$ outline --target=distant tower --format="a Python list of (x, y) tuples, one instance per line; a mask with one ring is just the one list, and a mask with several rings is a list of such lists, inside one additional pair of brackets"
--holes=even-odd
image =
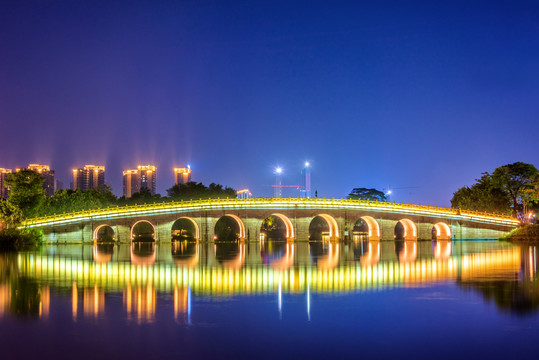
[(75, 190), (80, 189), (84, 191), (90, 189), (96, 189), (103, 188), (105, 184), (105, 167), (103, 166), (87, 165), (83, 167), (85, 168), (73, 169), (73, 182), (72, 189)]
[(140, 184), (138, 174), (138, 170), (134, 169), (123, 170), (123, 196), (126, 198), (131, 198), (132, 194), (140, 191)]
[(274, 189), (274, 196), (275, 198), (279, 198), (282, 197), (282, 168), (280, 167), (278, 167), (275, 169), (276, 181)]
[(138, 165), (136, 169), (130, 169), (123, 171), (123, 194), (126, 198), (130, 198), (133, 194), (142, 190), (143, 189), (148, 189), (153, 196), (156, 192), (156, 167), (151, 165)]
[(192, 172), (190, 167), (189, 164), (187, 168), (175, 168), (173, 169), (174, 173), (174, 180), (175, 180), (174, 184), (177, 185), (182, 184), (186, 184), (191, 181), (191, 176)]
[(310, 163), (306, 162), (304, 167), (302, 171), (303, 190), (301, 190), (302, 195), (301, 197), (307, 198), (311, 198), (311, 170)]
[(138, 165), (137, 169), (139, 174), (140, 182), (140, 188), (141, 190), (145, 188), (149, 190), (153, 196), (156, 194), (156, 167), (151, 165)]
[(5, 199), (7, 198), (9, 194), (9, 190), (5, 182), (6, 182), (7, 177), (12, 171), (13, 170), (9, 169), (0, 168), (0, 199)]
[[(47, 196), (53, 196), (55, 192), (56, 188), (55, 179), (55, 174), (54, 170), (50, 170), (50, 167), (47, 165), (33, 164), (29, 164), (27, 170), (32, 170), (37, 172), (41, 175), (44, 180), (43, 187)], [(17, 168), (16, 171), (20, 171), (22, 169)]]
[(248, 190), (250, 189), (242, 189), (237, 191), (237, 195), (238, 199), (248, 199), (252, 198), (252, 193)]

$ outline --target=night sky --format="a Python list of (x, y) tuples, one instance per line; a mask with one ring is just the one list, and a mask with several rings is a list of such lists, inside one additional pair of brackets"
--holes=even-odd
[(106, 180), (120, 196), (122, 192), (122, 170), (144, 162), (158, 166), (157, 190), (163, 194), (173, 183), (172, 167), (191, 164), (194, 181), (223, 183), (237, 189), (249, 187), (255, 196), (271, 196), (275, 166), (284, 167), (283, 184), (299, 184), (303, 162), (311, 161), (313, 188), (320, 197), (343, 197), (354, 187), (394, 188), (391, 200), (448, 206), (453, 192), (498, 166), (519, 161), (539, 165), (537, 140), (539, 133), (539, 1), (386, 2), (248, 1), (38, 1), (5, 1), (0, 4), (0, 167), (14, 168), (36, 163), (49, 164), (68, 188), (72, 169), (87, 164), (106, 165)]

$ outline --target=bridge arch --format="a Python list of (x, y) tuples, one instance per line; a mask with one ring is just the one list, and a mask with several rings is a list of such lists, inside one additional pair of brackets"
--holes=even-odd
[[(150, 238), (150, 236), (154, 242), (156, 239), (156, 231), (155, 227), (150, 221), (146, 220), (139, 220), (132, 225), (130, 233), (130, 237), (133, 242), (137, 237), (140, 238)], [(137, 232), (137, 226), (139, 229), (140, 233)], [(151, 231), (149, 231), (150, 229), (147, 225), (151, 226)]]
[(331, 243), (330, 241), (328, 248), (328, 254), (318, 259), (317, 264), (318, 269), (328, 271), (334, 269), (338, 265), (339, 261), (339, 243)]
[(445, 261), (449, 259), (451, 255), (451, 241), (449, 240), (438, 240), (433, 251), (435, 260), (441, 261)]
[(93, 235), (93, 239), (95, 242), (100, 241), (114, 241), (115, 237), (115, 233), (114, 230), (111, 225), (106, 224), (102, 224), (100, 225), (94, 229)]
[(105, 264), (111, 261), (114, 251), (114, 244), (95, 244), (93, 247), (93, 259), (95, 263), (101, 264)]
[(233, 219), (238, 226), (238, 231), (237, 235), (239, 239), (245, 239), (246, 237), (246, 231), (245, 226), (243, 222), (238, 216), (231, 214), (225, 214), (219, 218), (215, 224), (215, 226), (214, 230), (215, 236), (219, 236), (217, 234), (217, 226), (220, 221), (226, 221), (225, 218), (229, 218)]
[(174, 242), (171, 247), (171, 254), (175, 264), (177, 267), (186, 268), (193, 268), (197, 266), (199, 262), (200, 258), (200, 246), (199, 242), (191, 242), (184, 241), (180, 242)]
[(278, 260), (271, 262), (271, 266), (275, 269), (284, 271), (289, 269), (293, 266), (295, 254), (295, 244), (292, 242), (288, 242), (287, 241), (284, 255)]
[(417, 240), (417, 228), (415, 224), (412, 220), (404, 218), (398, 221), (395, 227), (394, 232), (394, 236), (396, 239), (413, 240)]
[[(197, 240), (200, 239), (200, 232), (199, 227), (196, 221), (190, 217), (182, 216), (174, 221), (171, 228), (171, 239), (180, 238), (185, 234), (189, 237), (191, 237)], [(192, 229), (188, 229), (189, 226), (186, 226), (187, 224), (192, 226)], [(182, 224), (183, 221), (183, 226)]]
[(373, 266), (377, 265), (380, 261), (381, 251), (381, 245), (379, 241), (375, 241), (373, 242), (369, 242), (368, 245), (368, 249), (367, 253), (361, 256), (360, 259), (360, 263), (362, 267)]
[(156, 246), (155, 242), (139, 243), (131, 243), (130, 250), (130, 260), (133, 265), (154, 265), (156, 258)]
[(266, 221), (272, 217), (278, 218), (283, 225), (284, 223), (284, 237), (288, 240), (294, 239), (295, 238), (295, 234), (294, 227), (290, 219), (285, 215), (278, 213), (272, 213), (272, 214), (265, 218), (262, 223), (261, 229), (262, 231), (262, 227), (266, 224)]
[(433, 235), (435, 236), (435, 240), (450, 240), (452, 235), (450, 227), (445, 223), (443, 222), (439, 222), (434, 225), (433, 230)]
[(401, 246), (399, 250), (396, 245), (396, 250), (400, 263), (408, 264), (413, 263), (417, 260), (418, 252), (417, 245), (418, 245), (417, 241), (411, 240), (405, 240)]
[(309, 226), (309, 237), (310, 239), (314, 236), (312, 235), (313, 231), (313, 227), (314, 223), (317, 218), (324, 220), (324, 221), (327, 225), (328, 231), (328, 235), (330, 240), (334, 240), (339, 238), (339, 228), (337, 223), (334, 217), (330, 215), (326, 214), (319, 214), (313, 218)]
[(367, 235), (369, 240), (380, 240), (381, 238), (380, 226), (377, 221), (373, 217), (369, 216), (361, 216), (354, 224), (353, 228), (357, 227), (359, 222), (362, 221), (367, 227)]
[(222, 243), (214, 245), (214, 251), (215, 259), (220, 262), (223, 268), (228, 269), (237, 270), (241, 269), (245, 262), (246, 252), (246, 247), (245, 243)]

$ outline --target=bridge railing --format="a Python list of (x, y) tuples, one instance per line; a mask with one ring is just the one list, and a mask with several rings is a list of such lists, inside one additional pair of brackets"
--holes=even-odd
[(465, 217), (475, 217), (496, 219), (517, 222), (516, 218), (507, 215), (470, 210), (457, 209), (419, 204), (371, 201), (367, 200), (313, 198), (315, 199), (297, 198), (262, 198), (240, 199), (218, 199), (188, 200), (118, 206), (65, 213), (28, 219), (22, 224), (27, 226), (60, 221), (64, 222), (73, 219), (89, 219), (106, 215), (123, 214), (127, 215), (139, 212), (146, 213), (153, 210), (186, 209), (200, 210), (227, 207), (240, 210), (243, 206), (278, 207), (294, 208), (300, 205), (306, 207), (310, 206), (323, 208), (328, 207), (336, 207), (368, 209), (384, 209), (399, 211), (424, 211), (428, 213), (451, 215), (459, 215)]

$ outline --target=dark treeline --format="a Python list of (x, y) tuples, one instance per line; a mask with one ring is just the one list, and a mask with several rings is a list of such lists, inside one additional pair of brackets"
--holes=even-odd
[(112, 192), (111, 188), (107, 186), (101, 189), (95, 190), (93, 189), (84, 191), (78, 190), (60, 190), (56, 192), (54, 196), (45, 198), (35, 215), (40, 216), (86, 210), (110, 207), (155, 203), (204, 199), (221, 198), (236, 198), (236, 191), (232, 188), (213, 183), (206, 187), (203, 183), (190, 182), (186, 184), (176, 185), (166, 191), (168, 196), (162, 196), (159, 194), (152, 195), (149, 189), (144, 188), (140, 192), (134, 193), (129, 199), (123, 196), (118, 198)]
[(533, 165), (520, 162), (504, 165), (496, 168), (492, 174), (487, 172), (483, 173), (480, 179), (476, 179), (476, 183), (469, 187), (465, 186), (457, 190), (453, 195), (451, 201), (452, 207), (457, 208), (513, 214), (514, 216), (518, 216), (525, 222), (529, 222), (535, 220), (531, 217), (539, 208), (539, 176), (537, 168)]

